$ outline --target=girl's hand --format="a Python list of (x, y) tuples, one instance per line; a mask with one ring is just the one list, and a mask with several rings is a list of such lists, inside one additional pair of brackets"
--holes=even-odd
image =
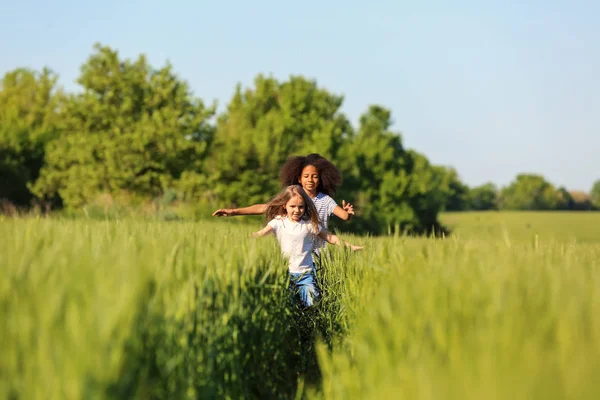
[(348, 214), (353, 215), (354, 215), (353, 207), (354, 206), (349, 203), (346, 203), (345, 200), (342, 200), (342, 207)]
[(364, 246), (359, 246), (353, 245), (350, 243), (346, 241), (344, 243), (345, 246), (350, 248), (352, 251), (356, 251), (364, 249)]
[(211, 215), (214, 216), (231, 216), (232, 214), (232, 209), (218, 209)]

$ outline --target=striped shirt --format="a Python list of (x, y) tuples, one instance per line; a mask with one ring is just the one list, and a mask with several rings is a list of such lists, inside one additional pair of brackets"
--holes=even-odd
[[(319, 192), (315, 198), (312, 198), (318, 214), (320, 222), (326, 230), (327, 228), (329, 219), (337, 205), (338, 205), (333, 198), (326, 194)], [(327, 242), (320, 238), (321, 237), (316, 237), (315, 250), (314, 248), (315, 253), (320, 254), (320, 249), (325, 247)]]

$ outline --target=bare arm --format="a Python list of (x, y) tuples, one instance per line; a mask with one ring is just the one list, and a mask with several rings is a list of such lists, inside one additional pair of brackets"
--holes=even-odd
[(339, 205), (334, 208), (333, 214), (345, 221), (349, 220), (354, 213), (353, 207), (350, 203), (346, 203), (345, 200), (342, 200), (342, 207), (339, 206)]
[[(318, 236), (329, 243), (338, 246), (342, 246), (342, 242), (338, 236), (323, 230), (323, 231), (319, 232)], [(365, 247), (363, 246), (356, 246), (344, 241), (343, 244), (344, 246), (349, 247), (354, 251), (363, 249)]]
[(211, 216), (226, 216), (249, 215), (256, 215), (263, 214), (266, 210), (266, 204), (256, 204), (251, 206), (243, 208), (229, 209), (219, 209), (214, 212)]
[(252, 236), (255, 237), (261, 237), (266, 235), (270, 233), (273, 229), (271, 225), (266, 225), (264, 228), (258, 231), (252, 233)]

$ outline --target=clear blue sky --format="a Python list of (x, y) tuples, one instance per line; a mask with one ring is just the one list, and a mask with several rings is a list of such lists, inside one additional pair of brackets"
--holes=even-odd
[(600, 78), (600, 1), (435, 1), (413, 2), (376, 0), (372, 2), (345, 0), (292, 2), (276, 1), (113, 1), (1, 1), (0, 26), (0, 70), (2, 74), (17, 67), (51, 68), (61, 76), (61, 85), (70, 90), (78, 90), (74, 82), (96, 41), (117, 49), (123, 57), (135, 57), (144, 52), (156, 68), (170, 60), (179, 75), (190, 83), (195, 93), (209, 103), (216, 98), (222, 108), (232, 94), (237, 81), (248, 87), (257, 73), (271, 74), (281, 80), (298, 73), (317, 80), (321, 86), (346, 97), (343, 110), (355, 123), (369, 104), (378, 103), (393, 110), (394, 130), (401, 132), (405, 146), (421, 151), (434, 163), (454, 166), (464, 181), (472, 186), (489, 181), (505, 186), (520, 172), (541, 173), (554, 184), (587, 191), (600, 176)]

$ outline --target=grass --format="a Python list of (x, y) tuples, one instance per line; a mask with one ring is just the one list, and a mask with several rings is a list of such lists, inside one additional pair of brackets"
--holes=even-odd
[(65, 398), (293, 398), (298, 395), (308, 398), (515, 399), (600, 399), (600, 387), (595, 383), (600, 355), (600, 213), (460, 213), (443, 215), (442, 220), (454, 227), (455, 235), (445, 239), (409, 238), (401, 237), (365, 238), (342, 236), (352, 242), (367, 245), (363, 252), (353, 253), (331, 248), (319, 276), (324, 295), (320, 306), (306, 313), (289, 303), (285, 270), (274, 240), (248, 238), (249, 231), (258, 227), (218, 220), (199, 222), (170, 221), (4, 218), (0, 224), (0, 317), (5, 323), (0, 326), (0, 397), (12, 399)]
[(403, 246), (406, 256), (390, 268), (388, 278), (377, 287), (344, 343), (333, 352), (321, 351), (321, 361), (324, 377), (322, 398), (340, 398), (482, 399), (587, 399), (600, 398), (600, 387), (594, 383), (600, 361), (600, 246), (587, 244), (515, 243), (447, 240), (443, 242), (410, 242)]
[(449, 226), (455, 235), (463, 239), (474, 239), (487, 241), (501, 239), (507, 236), (512, 240), (529, 240), (537, 236), (539, 241), (556, 241), (564, 243), (600, 243), (600, 212), (562, 212), (558, 211), (538, 212), (512, 212), (508, 211), (496, 212), (491, 212), (459, 212), (442, 214), (441, 219), (442, 223)]

